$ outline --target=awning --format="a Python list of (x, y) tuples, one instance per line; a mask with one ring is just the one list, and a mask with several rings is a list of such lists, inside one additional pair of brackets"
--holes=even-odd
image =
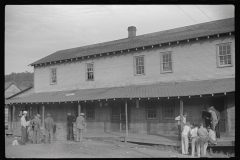
[(149, 98), (176, 97), (191, 96), (213, 94), (229, 92), (235, 92), (235, 78), (226, 78), (224, 79), (218, 79), (195, 81), (174, 82), (168, 83), (159, 83), (148, 85), (138, 85), (119, 87), (107, 88), (85, 89), (66, 91), (51, 92), (33, 93), (25, 97), (18, 98), (14, 97), (5, 101), (5, 104), (14, 103), (32, 103), (55, 102), (59, 102), (78, 101), (95, 100), (125, 98)]

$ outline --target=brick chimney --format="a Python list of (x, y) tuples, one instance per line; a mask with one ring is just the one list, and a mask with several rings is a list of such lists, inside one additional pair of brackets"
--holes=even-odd
[(135, 26), (132, 26), (128, 27), (128, 38), (133, 37), (137, 36), (136, 35), (136, 27)]

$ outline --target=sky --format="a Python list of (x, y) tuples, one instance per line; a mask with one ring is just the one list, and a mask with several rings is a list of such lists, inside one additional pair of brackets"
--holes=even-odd
[(27, 71), (30, 72), (34, 72), (34, 68), (28, 65), (55, 52), (60, 50), (100, 43), (119, 39), (128, 38), (128, 33), (127, 28), (134, 25), (137, 29), (136, 36), (180, 27), (217, 20), (234, 17), (234, 11), (235, 9), (233, 5), (5, 5), (5, 74), (6, 75), (10, 74), (13, 72), (18, 73)]

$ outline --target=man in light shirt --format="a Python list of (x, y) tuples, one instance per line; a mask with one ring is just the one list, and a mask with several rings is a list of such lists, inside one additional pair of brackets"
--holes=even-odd
[[(208, 141), (209, 134), (206, 128), (203, 127), (203, 123), (201, 123), (199, 124), (199, 128), (197, 132), (197, 133), (199, 137), (199, 140), (201, 152), (201, 157), (202, 157), (206, 156), (206, 152)], [(198, 149), (198, 157), (200, 157), (200, 152)]]
[(200, 145), (198, 141), (198, 134), (197, 136), (198, 125), (196, 124), (194, 125), (193, 123), (193, 128), (192, 128), (190, 133), (191, 137), (191, 144), (192, 154), (191, 154), (193, 158), (195, 155), (195, 146), (198, 150), (199, 149), (199, 154), (200, 152), (200, 147), (199, 147)]
[[(179, 116), (174, 119), (178, 121), (178, 132), (179, 132), (178, 136), (178, 140), (181, 140), (181, 134), (182, 130), (181, 125), (181, 121), (180, 116)], [(187, 115), (186, 111), (183, 115), (183, 125), (186, 124), (186, 119)]]
[(187, 156), (188, 152), (189, 137), (190, 133), (192, 124), (191, 126), (188, 121), (183, 127), (182, 133), (181, 136), (182, 152), (182, 154), (186, 154)]
[(27, 122), (25, 118), (27, 114), (27, 111), (23, 111), (23, 116), (21, 118), (21, 141), (22, 145), (25, 145), (26, 144), (25, 139), (26, 141), (27, 131), (27, 126), (28, 126), (30, 122), (29, 121)]
[(209, 135), (209, 143), (213, 145), (216, 145), (217, 143), (216, 134), (210, 127), (209, 125), (207, 128)]

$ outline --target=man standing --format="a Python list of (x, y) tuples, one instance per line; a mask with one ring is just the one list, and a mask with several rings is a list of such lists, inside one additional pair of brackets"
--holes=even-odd
[(33, 124), (33, 144), (37, 143), (38, 145), (39, 143), (39, 139), (40, 127), (41, 123), (40, 116), (38, 113), (32, 121), (34, 122), (32, 122)]
[(217, 119), (217, 123), (215, 128), (216, 134), (216, 138), (220, 138), (220, 128), (219, 124), (220, 120), (220, 112), (217, 110), (216, 110), (213, 106), (209, 108), (211, 109), (216, 113)]
[[(203, 127), (203, 123), (201, 123), (199, 124), (199, 128), (197, 132), (197, 133), (199, 137), (200, 146), (201, 152), (201, 157), (206, 156), (206, 148), (208, 147), (206, 147), (208, 143), (208, 133), (207, 129)], [(200, 152), (198, 149), (198, 157), (200, 157)]]
[(81, 116), (84, 116), (84, 113), (80, 113), (80, 116), (77, 117), (76, 124), (77, 136), (77, 140), (75, 141), (79, 142), (79, 133), (80, 135), (80, 143), (82, 141), (82, 137), (83, 131), (85, 124), (84, 118)]
[(218, 121), (217, 116), (216, 114), (213, 110), (211, 106), (209, 109), (209, 111), (211, 114), (211, 124), (212, 130), (216, 131), (215, 130), (215, 128), (218, 122), (217, 119)]
[[(182, 130), (181, 125), (181, 121), (180, 116), (179, 116), (174, 119), (178, 121), (178, 132), (179, 132), (178, 136), (178, 140), (181, 141), (181, 134)], [(187, 115), (186, 111), (183, 115), (183, 127), (186, 123), (186, 119)]]
[(182, 150), (182, 154), (186, 154), (186, 155), (188, 154), (188, 150), (189, 146), (188, 147), (189, 143), (189, 138), (191, 130), (192, 124), (190, 125), (188, 121), (183, 127), (183, 129), (181, 137)]
[(205, 123), (205, 127), (209, 126), (210, 124), (211, 126), (211, 113), (207, 111), (207, 107), (203, 109), (205, 110), (202, 111), (202, 118), (204, 119)]
[(48, 112), (47, 117), (44, 121), (46, 135), (46, 139), (45, 143), (47, 144), (49, 137), (50, 134), (50, 144), (53, 143), (53, 131), (54, 123), (53, 119), (52, 119), (50, 114)]
[(28, 126), (30, 122), (28, 121), (27, 123), (26, 119), (27, 111), (23, 111), (23, 116), (21, 118), (21, 144), (24, 145), (26, 144), (27, 128), (27, 126)]
[(76, 120), (74, 116), (72, 115), (70, 114), (72, 113), (68, 113), (67, 122), (67, 140), (73, 141), (74, 140), (73, 129), (73, 124), (75, 121)]

